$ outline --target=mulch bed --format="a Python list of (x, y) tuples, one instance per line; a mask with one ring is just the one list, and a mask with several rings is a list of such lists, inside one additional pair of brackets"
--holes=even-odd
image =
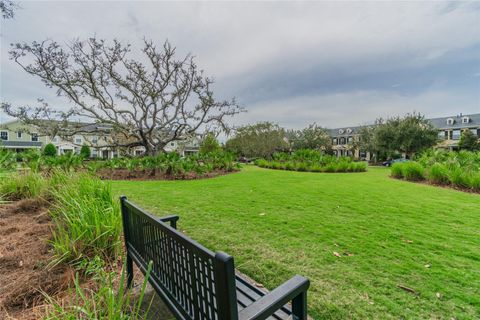
[(102, 179), (107, 180), (132, 180), (136, 181), (155, 180), (190, 180), (210, 178), (216, 177), (240, 171), (238, 170), (230, 171), (220, 170), (216, 170), (208, 173), (202, 174), (198, 174), (194, 172), (184, 173), (185, 174), (171, 175), (167, 174), (158, 170), (135, 170), (131, 171), (126, 169), (101, 169), (96, 172), (96, 175)]
[(411, 181), (399, 178), (391, 177), (393, 179), (409, 182), (416, 183), (438, 187), (459, 191), (467, 193), (480, 194), (480, 191), (476, 191), (466, 187), (461, 187), (448, 184), (440, 184), (432, 182), (427, 180)]
[(52, 268), (47, 268), (48, 263), (52, 260), (52, 254), (48, 242), (51, 236), (51, 222), (46, 203), (40, 200), (24, 200), (0, 206), (0, 319), (38, 319), (44, 311), (44, 294), (54, 295), (67, 288), (73, 279), (73, 271), (64, 266)]

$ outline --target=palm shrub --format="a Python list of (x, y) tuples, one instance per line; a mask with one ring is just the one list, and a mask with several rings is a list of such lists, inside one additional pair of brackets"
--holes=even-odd
[(59, 187), (52, 187), (52, 194), (55, 201), (51, 213), (55, 227), (53, 230), (52, 243), (56, 259), (52, 263), (53, 265), (63, 262), (77, 263), (83, 259), (88, 259), (96, 255), (111, 259), (117, 255), (120, 249), (120, 237), (122, 229), (122, 225), (118, 201), (114, 201), (110, 185), (97, 178), (85, 173), (81, 174), (60, 174), (55, 177), (56, 182), (51, 183)]
[(17, 156), (15, 153), (5, 149), (0, 149), (0, 169), (3, 170), (12, 170), (16, 168), (17, 164)]
[(411, 161), (403, 163), (402, 170), (402, 174), (405, 179), (409, 181), (417, 181), (424, 180), (425, 177), (424, 174), (425, 169), (422, 165), (418, 163), (413, 161)]
[(469, 188), (471, 184), (470, 181), (470, 177), (468, 173), (460, 167), (456, 167), (450, 171), (449, 178), (451, 184), (457, 187), (464, 188)]
[(84, 159), (86, 159), (90, 158), (91, 154), (91, 151), (89, 146), (84, 144), (81, 148), (80, 152), (80, 156)]

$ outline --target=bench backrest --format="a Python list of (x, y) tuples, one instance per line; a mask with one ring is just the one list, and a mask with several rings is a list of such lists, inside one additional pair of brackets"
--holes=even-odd
[(163, 298), (177, 318), (184, 319), (237, 319), (237, 309), (235, 283), (234, 262), (232, 257), (222, 252), (214, 253), (186, 236), (164, 222), (130, 202), (125, 197), (121, 197), (125, 242), (128, 255), (134, 260), (144, 273), (151, 260), (153, 264), (149, 281), (156, 290), (162, 294)]

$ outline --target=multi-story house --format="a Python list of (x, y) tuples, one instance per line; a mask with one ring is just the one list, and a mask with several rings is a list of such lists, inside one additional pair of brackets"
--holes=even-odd
[[(480, 114), (472, 114), (468, 115), (458, 114), (460, 115), (445, 117), (428, 119), (434, 127), (438, 129), (438, 133), (439, 141), (436, 148), (440, 148), (452, 150), (458, 149), (458, 145), (462, 132), (469, 130), (475, 135), (480, 138)], [(355, 149), (352, 144), (358, 137), (358, 130), (363, 126), (357, 126), (355, 127), (345, 127), (328, 130), (332, 140), (332, 146), (334, 154), (338, 156), (350, 156), (359, 159), (371, 160), (372, 156), (370, 153), (362, 150)]]
[[(67, 152), (79, 153), (82, 146), (85, 145), (89, 146), (91, 150), (91, 157), (109, 159), (116, 157), (120, 154), (120, 150), (113, 147), (112, 139), (109, 125), (92, 123), (72, 123), (79, 133), (74, 135), (67, 140), (57, 136), (51, 136), (41, 133), (41, 130), (33, 125), (25, 125), (19, 120), (14, 120), (0, 125), (0, 147), (6, 148), (19, 152), (29, 149), (42, 149), (47, 143), (52, 143), (57, 149), (57, 154), (63, 154)], [(170, 152), (176, 151), (183, 156), (199, 152), (199, 140), (195, 138), (184, 141), (172, 141), (166, 146), (165, 151)], [(137, 147), (132, 150), (124, 151), (133, 155), (140, 155), (144, 153), (144, 147)]]
[(87, 144), (91, 149), (91, 157), (95, 158), (98, 157), (108, 159), (116, 157), (119, 152), (114, 148), (110, 147), (110, 136), (108, 132), (109, 127), (101, 124), (83, 123), (74, 123), (81, 133), (73, 135), (70, 139), (66, 140), (58, 136), (52, 136), (42, 133), (41, 129), (33, 125), (25, 125), (19, 120), (14, 120), (0, 125), (0, 147), (13, 150), (19, 152), (29, 149), (42, 149), (46, 144), (51, 143), (55, 146), (59, 155), (69, 152), (79, 153), (82, 146)]

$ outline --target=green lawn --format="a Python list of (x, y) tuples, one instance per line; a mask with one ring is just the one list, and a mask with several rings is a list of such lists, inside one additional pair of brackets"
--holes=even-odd
[[(264, 169), (248, 166), (238, 173), (207, 180), (185, 181), (112, 182), (116, 194), (123, 194), (157, 215), (172, 213), (180, 215), (179, 229), (209, 248), (224, 251), (234, 256), (238, 269), (272, 289), (296, 273), (311, 279), (309, 295), (309, 312), (315, 319), (376, 318), (471, 319), (480, 317), (480, 196), (441, 188), (401, 181), (389, 178), (389, 170), (371, 167), (367, 173), (341, 173), (337, 174), (305, 173)], [(402, 289), (399, 285), (413, 288), (415, 294)], [(333, 252), (338, 252), (341, 257), (334, 256)]]

